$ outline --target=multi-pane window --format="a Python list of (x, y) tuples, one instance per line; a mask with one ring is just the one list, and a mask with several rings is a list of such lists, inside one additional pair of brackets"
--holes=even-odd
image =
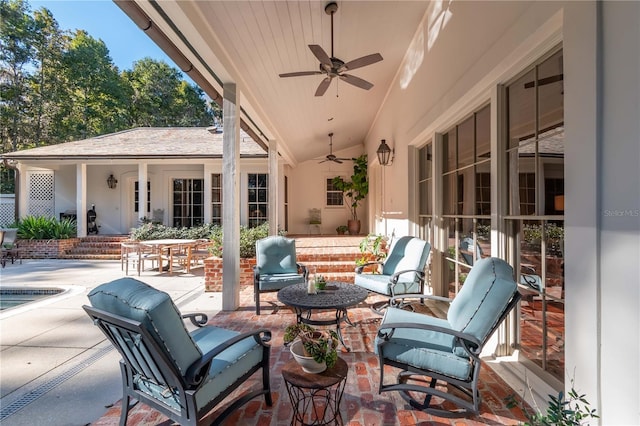
[(562, 384), (565, 376), (564, 351), (564, 159), (563, 57), (561, 49), (535, 64), (506, 88), (508, 117), (507, 121), (508, 137), (506, 153), (508, 174), (508, 212), (505, 222), (510, 244), (508, 250), (511, 262), (518, 268), (518, 281), (523, 291), (519, 329), (519, 345), (520, 353), (531, 368), (541, 370)]
[[(134, 211), (137, 212), (139, 211), (139, 182), (135, 180), (134, 187)], [(151, 186), (149, 181), (147, 181), (147, 210), (146, 208), (147, 214), (151, 212)]]
[(248, 227), (254, 227), (268, 221), (268, 174), (250, 173), (248, 177)]
[(442, 203), (443, 221), (448, 237), (448, 243), (444, 269), (445, 281), (448, 286), (449, 295), (454, 296), (464, 282), (469, 270), (477, 259), (491, 254), (490, 237), (491, 192), (490, 147), (490, 106), (487, 105), (460, 122), (442, 135)]
[(212, 211), (211, 224), (222, 225), (222, 174), (212, 174), (211, 178), (212, 194), (211, 201), (212, 199)]
[(193, 227), (204, 223), (204, 199), (203, 194), (204, 183), (203, 179), (173, 179), (172, 202), (173, 227)]
[(326, 206), (343, 206), (343, 191), (339, 190), (334, 186), (332, 178), (327, 178), (325, 187), (326, 193)]

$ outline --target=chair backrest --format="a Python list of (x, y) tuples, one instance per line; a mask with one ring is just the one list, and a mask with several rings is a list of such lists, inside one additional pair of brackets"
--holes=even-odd
[(317, 208), (311, 208), (313, 209), (309, 209), (309, 224), (320, 224), (322, 223), (321, 218), (321, 210)]
[[(202, 354), (187, 331), (180, 314), (169, 295), (133, 278), (122, 278), (101, 285), (92, 290), (88, 295), (91, 305), (96, 308), (132, 321), (139, 322), (163, 351), (165, 356), (173, 363), (173, 367), (184, 376), (189, 366), (197, 360), (201, 358)], [(126, 342), (113, 343), (117, 346), (124, 346), (126, 351)]]
[(280, 236), (270, 236), (256, 241), (256, 264), (261, 274), (273, 274), (296, 273), (297, 271), (295, 240)]
[(469, 237), (464, 237), (460, 242), (459, 248), (460, 250), (460, 254), (465, 262), (470, 266), (473, 266), (475, 259), (481, 259), (483, 256), (482, 250), (479, 244), (475, 243), (475, 251), (474, 248), (473, 238)]
[(503, 260), (491, 257), (479, 259), (470, 271), (460, 291), (451, 303), (447, 314), (447, 318), (452, 327), (456, 330), (470, 334), (476, 337), (479, 341), (484, 343), (491, 333), (517, 292), (517, 285), (513, 277), (513, 270), (510, 265)]
[(7, 229), (3, 229), (4, 233), (4, 237), (1, 244), (6, 247), (11, 248), (15, 243), (17, 239), (17, 233), (18, 229), (16, 228), (5, 228)]
[[(409, 236), (405, 236), (398, 239), (392, 247), (384, 263), (382, 273), (385, 275), (392, 275), (397, 272), (405, 270), (424, 270), (431, 248), (429, 243), (416, 237)], [(416, 273), (406, 273), (400, 278), (404, 281), (413, 281), (417, 279)]]

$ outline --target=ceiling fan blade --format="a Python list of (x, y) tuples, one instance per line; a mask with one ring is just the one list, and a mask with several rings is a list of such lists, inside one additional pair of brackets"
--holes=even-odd
[(379, 53), (375, 53), (347, 62), (339, 69), (344, 70), (351, 70), (366, 66), (383, 60), (383, 57)]
[(317, 45), (308, 45), (308, 46), (314, 55), (326, 69), (331, 69), (332, 65), (332, 61), (328, 55), (321, 46)]
[(303, 76), (314, 75), (323, 74), (319, 71), (302, 71), (300, 72), (295, 72), (279, 74), (279, 77), (285, 78), (286, 77), (294, 77)]
[(341, 164), (344, 162), (340, 160), (341, 159), (335, 158), (330, 161), (332, 161), (336, 163)]
[(319, 164), (329, 161), (328, 159), (324, 159), (326, 160), (319, 161), (318, 164)]
[(357, 87), (367, 90), (371, 89), (374, 85), (371, 83), (358, 77), (351, 75), (347, 74), (343, 74), (338, 77), (344, 81)]
[(326, 78), (322, 80), (315, 93), (315, 96), (322, 96), (327, 90), (331, 82), (331, 78), (327, 77)]

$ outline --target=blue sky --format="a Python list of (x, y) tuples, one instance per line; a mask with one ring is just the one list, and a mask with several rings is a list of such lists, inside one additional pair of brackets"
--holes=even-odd
[(133, 62), (146, 57), (164, 61), (173, 67), (178, 68), (151, 39), (131, 21), (113, 1), (107, 0), (86, 0), (82, 1), (62, 0), (52, 0), (44, 1), (28, 0), (33, 11), (45, 7), (50, 10), (62, 30), (70, 30), (83, 29), (94, 38), (103, 40), (109, 50), (111, 58), (120, 70), (132, 68)]

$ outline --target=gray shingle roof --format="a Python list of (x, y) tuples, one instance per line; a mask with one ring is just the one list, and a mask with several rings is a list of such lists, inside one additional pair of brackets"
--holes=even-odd
[[(117, 159), (122, 158), (132, 159), (139, 158), (221, 158), (223, 151), (223, 133), (211, 133), (205, 127), (182, 128), (173, 127), (169, 128), (136, 128), (132, 129), (82, 140), (35, 148), (3, 154), (2, 157), (13, 159), (47, 159), (58, 158), (62, 159), (99, 158)], [(252, 140), (242, 129), (239, 134), (241, 138), (240, 147), (241, 157), (267, 157), (265, 150)]]

